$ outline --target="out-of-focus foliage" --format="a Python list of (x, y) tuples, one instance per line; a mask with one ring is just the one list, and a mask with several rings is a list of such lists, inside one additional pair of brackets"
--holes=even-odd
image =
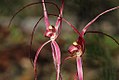
[(11, 13), (15, 12), (13, 11), (15, 10), (20, 6), (23, 4), (23, 0), (11, 0), (13, 1), (9, 0), (1, 0), (0, 3), (0, 15), (2, 15), (6, 16), (11, 15)]
[(71, 13), (76, 13), (80, 18), (82, 20), (93, 19), (90, 17), (95, 16), (104, 10), (105, 10), (112, 7), (117, 6), (119, 3), (119, 1), (117, 0), (103, 0), (105, 1), (101, 0), (95, 0), (97, 1), (91, 0), (87, 0), (89, 1), (83, 0), (69, 0), (71, 1), (67, 0), (66, 1), (66, 3), (65, 3), (67, 7), (65, 7), (71, 11), (73, 12)]

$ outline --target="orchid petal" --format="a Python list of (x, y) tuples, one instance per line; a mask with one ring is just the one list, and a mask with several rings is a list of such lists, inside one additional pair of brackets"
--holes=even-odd
[(43, 44), (37, 51), (36, 56), (35, 54), (34, 65), (34, 70), (35, 80), (37, 80), (37, 75), (36, 66), (38, 57), (43, 47), (50, 42), (52, 41), (50, 40), (49, 40)]
[[(52, 43), (51, 42), (52, 54), (54, 62), (55, 68), (57, 71), (57, 65), (56, 62), (57, 64), (56, 60), (56, 56), (55, 49)], [(62, 80), (62, 75), (60, 73), (60, 80)]]
[[(74, 24), (72, 24), (64, 18), (62, 16), (61, 19), (71, 27), (77, 34), (81, 36), (80, 32), (72, 25)], [(58, 18), (58, 15), (54, 14), (49, 14), (47, 15), (57, 16)]]
[(64, 18), (63, 19), (64, 23), (65, 22), (70, 26), (71, 26), (72, 29), (79, 35), (81, 35), (79, 31), (69, 22)]
[(82, 66), (81, 57), (79, 56), (78, 55), (76, 59), (77, 63), (77, 67), (78, 75), (79, 80), (83, 80), (83, 71)]
[(62, 0), (62, 4), (60, 10), (60, 16), (62, 16), (64, 7), (64, 0)]
[(50, 25), (50, 22), (49, 21), (47, 12), (46, 7), (44, 1), (45, 0), (42, 0), (43, 4), (42, 2), (44, 13), (44, 19), (46, 27), (47, 30)]
[(101, 16), (111, 11), (115, 10), (119, 8), (119, 6), (112, 8), (107, 10), (103, 12), (97, 16), (86, 25), (83, 29), (81, 33), (81, 34), (83, 37), (85, 33), (90, 26), (91, 25)]
[(60, 60), (61, 54), (60, 49), (56, 41), (52, 41), (52, 43), (54, 47), (56, 53), (58, 64), (60, 64)]
[(63, 12), (64, 4), (64, 0), (62, 0), (62, 5), (61, 5), (59, 17), (58, 17), (55, 25), (56, 29), (57, 31), (60, 26), (61, 26), (62, 18), (61, 19)]
[(57, 18), (56, 24), (55, 25), (57, 31), (60, 26), (62, 21), (62, 20), (60, 16)]
[(57, 43), (55, 42), (57, 41), (52, 41), (52, 43), (54, 47), (56, 55), (56, 63), (57, 67), (56, 65), (57, 73), (57, 80), (59, 80), (60, 74), (60, 69), (61, 59), (60, 61), (61, 57), (61, 54), (60, 49)]
[(52, 54), (53, 58), (55, 67), (56, 69), (56, 55), (54, 47), (52, 43), (51, 42)]

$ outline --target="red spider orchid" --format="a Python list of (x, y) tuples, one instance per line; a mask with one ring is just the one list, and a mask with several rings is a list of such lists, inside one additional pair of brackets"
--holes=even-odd
[(61, 28), (62, 24), (61, 25), (62, 21), (62, 17), (61, 19), (64, 5), (64, 0), (62, 0), (62, 4), (60, 9), (60, 13), (57, 19), (55, 26), (51, 25), (48, 18), (48, 15), (44, 1), (45, 0), (42, 0), (42, 2), (44, 13), (44, 18), (46, 29), (45, 36), (51, 39), (49, 40), (42, 45), (37, 51), (36, 55), (35, 56), (34, 62), (34, 66), (35, 80), (37, 80), (37, 76), (36, 72), (37, 74), (36, 69), (36, 65), (39, 54), (44, 46), (49, 43), (51, 43), (52, 53), (53, 58), (56, 71), (56, 75), (57, 73), (56, 77), (57, 79), (55, 80), (59, 80), (60, 76), (60, 69), (61, 59), (60, 61), (61, 57), (61, 54), (60, 49), (56, 41), (55, 41), (58, 36), (60, 31), (59, 32), (59, 28)]
[[(63, 10), (64, 4), (64, 0), (60, 0), (62, 1), (62, 4), (59, 10), (58, 6), (54, 3), (50, 2), (46, 2), (43, 0), (41, 1), (43, 2), (38, 2), (29, 4), (25, 6), (15, 13), (10, 21), (9, 25), (9, 27), (14, 17), (21, 11), (27, 7), (32, 5), (42, 3), (43, 6), (44, 16), (41, 17), (35, 25), (32, 33), (30, 44), (30, 49), (32, 45), (32, 43), (34, 32), (40, 20), (44, 17), (44, 20), (46, 28), (45, 35), (44, 33), (45, 37), (47, 37), (51, 39), (46, 42), (41, 46), (39, 48), (36, 53), (35, 58), (33, 62), (35, 76), (35, 80), (37, 80), (37, 67), (36, 69), (37, 61), (38, 57), (42, 49), (46, 44), (50, 43), (51, 45), (52, 50), (52, 54), (53, 58), (56, 71), (56, 80), (61, 80), (60, 69), (61, 59), (60, 61), (61, 57), (61, 54), (59, 46), (55, 40), (56, 40), (60, 33), (60, 30), (62, 26), (62, 21), (64, 21), (74, 29), (74, 30), (79, 36), (76, 42), (73, 42), (73, 45), (70, 46), (68, 50), (71, 55), (72, 56), (67, 58), (71, 58), (74, 57), (76, 58), (77, 66), (77, 76), (76, 76), (79, 80), (83, 80), (83, 72), (81, 58), (85, 50), (85, 44), (84, 35), (87, 33), (97, 33), (105, 35), (111, 38), (119, 45), (119, 43), (112, 37), (111, 36), (101, 32), (97, 31), (87, 31), (87, 30), (91, 24), (95, 22), (99, 17), (106, 13), (119, 8), (119, 6), (115, 7), (105, 11), (100, 14), (86, 25), (81, 32), (81, 33), (70, 23), (62, 17)], [(58, 8), (59, 12), (59, 15), (52, 14), (48, 14), (46, 8), (45, 3), (53, 4), (54, 5)], [(48, 16), (50, 15), (58, 17), (57, 18), (57, 20), (55, 26), (54, 26), (50, 24)]]
[[(77, 32), (79, 36), (77, 40), (78, 41), (73, 42), (73, 43), (69, 48), (68, 50), (71, 55), (71, 57), (68, 57), (64, 60), (74, 57), (76, 58), (77, 66), (77, 77), (74, 78), (78, 78), (78, 80), (83, 80), (83, 74), (82, 63), (81, 58), (85, 50), (85, 45), (84, 34), (87, 33), (97, 33), (105, 35), (111, 38), (119, 45), (119, 44), (114, 38), (109, 35), (106, 34), (102, 32), (96, 31), (87, 31), (87, 30), (98, 18), (104, 14), (108, 13), (109, 12), (119, 8), (119, 6), (112, 8), (107, 10), (103, 12), (97, 16), (91, 21), (82, 29), (81, 33), (79, 32)], [(67, 23), (72, 26), (70, 27), (75, 27), (70, 23)], [(75, 28), (74, 30), (76, 31)]]
[[(60, 32), (61, 26), (62, 28), (61, 22), (62, 24), (62, 16), (64, 4), (64, 0), (62, 0), (62, 4), (60, 10), (59, 8), (55, 3), (51, 2), (44, 2), (44, 0), (41, 1), (43, 2), (37, 2), (26, 5), (15, 13), (12, 17), (9, 23), (8, 27), (10, 27), (12, 21), (18, 13), (22, 11), (24, 9), (30, 6), (37, 4), (42, 3), (44, 12), (44, 17), (45, 19), (44, 18), (46, 28), (45, 37), (51, 38), (50, 39), (50, 40), (46, 42), (39, 48), (37, 52), (33, 63), (35, 76), (35, 80), (37, 80), (37, 75), (36, 64), (38, 57), (39, 54), (42, 48), (47, 44), (51, 42), (52, 53), (55, 66), (57, 74), (57, 80), (59, 80), (60, 68), (60, 63), (61, 65), (60, 60), (61, 55), (60, 53), (60, 49), (56, 41), (55, 40), (58, 36)], [(48, 15), (51, 15), (49, 14), (48, 14), (46, 8), (45, 3), (51, 4), (55, 6), (56, 6), (56, 8), (60, 11), (59, 16), (55, 15), (53, 16), (57, 16), (58, 17), (55, 25), (56, 26), (50, 25), (50, 23), (48, 19)], [(43, 16), (42, 16), (35, 25), (32, 33), (30, 44), (30, 52), (31, 50), (32, 42), (34, 33), (37, 26), (40, 21), (43, 17)], [(52, 15), (54, 14), (50, 14)]]
[[(8, 23), (8, 28), (10, 28), (12, 22), (16, 15), (26, 8), (31, 6), (43, 3), (43, 2), (39, 2), (41, 1), (37, 2), (36, 2), (28, 4), (24, 6), (20, 9), (14, 14), (13, 15), (11, 19), (10, 20), (9, 25)], [(37, 26), (40, 21), (44, 16), (40, 17), (40, 18), (36, 24), (35, 25), (33, 29), (30, 41), (30, 50), (29, 57), (32, 63), (31, 56), (31, 50), (33, 37), (35, 30)], [(58, 5), (52, 2), (44, 2), (45, 3), (54, 5), (58, 10), (59, 12), (60, 10), (58, 6), (56, 6)]]

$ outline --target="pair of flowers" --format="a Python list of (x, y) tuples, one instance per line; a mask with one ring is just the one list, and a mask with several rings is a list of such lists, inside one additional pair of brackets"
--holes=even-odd
[[(31, 46), (32, 46), (32, 42), (34, 33), (37, 26), (41, 19), (44, 17), (45, 26), (46, 32), (45, 30), (44, 36), (49, 38), (49, 40), (47, 41), (39, 47), (37, 51), (33, 62), (34, 70), (35, 80), (37, 80), (37, 70), (36, 66), (38, 57), (42, 49), (45, 45), (49, 43), (51, 44), (53, 60), (54, 60), (54, 64), (56, 71), (56, 80), (62, 80), (61, 71), (60, 73), (61, 59), (61, 53), (60, 48), (57, 42), (56, 41), (57, 38), (60, 34), (62, 26), (62, 21), (66, 22), (76, 33), (79, 36), (75, 42), (73, 42), (73, 44), (69, 47), (68, 52), (69, 52), (71, 56), (67, 57), (65, 60), (69, 59), (70, 58), (74, 57), (76, 58), (77, 66), (77, 74), (75, 78), (77, 78), (79, 80), (83, 80), (83, 74), (82, 63), (81, 58), (85, 51), (85, 44), (84, 35), (87, 33), (97, 33), (105, 35), (111, 38), (112, 39), (119, 45), (119, 44), (114, 38), (109, 35), (106, 34), (102, 32), (96, 31), (87, 31), (87, 30), (91, 25), (92, 24), (101, 16), (111, 11), (115, 10), (119, 8), (119, 6), (109, 9), (103, 12), (97, 16), (92, 20), (83, 28), (81, 32), (80, 32), (69, 22), (64, 18), (63, 17), (64, 1), (65, 0), (61, 0), (61, 7), (59, 8), (55, 3), (51, 2), (46, 2), (43, 0), (41, 1), (43, 2), (38, 2), (29, 4), (25, 6), (19, 10), (15, 13), (10, 21), (9, 25), (9, 27), (14, 17), (21, 11), (27, 7), (32, 5), (39, 4), (39, 3), (42, 4), (44, 13), (45, 14), (41, 17), (40, 18), (34, 27), (31, 38), (30, 45)], [(53, 14), (48, 14), (46, 6), (46, 4), (50, 4), (55, 5), (59, 12), (59, 15)], [(57, 18), (55, 25), (50, 24), (49, 17), (47, 17), (51, 15), (52, 16), (56, 16)]]

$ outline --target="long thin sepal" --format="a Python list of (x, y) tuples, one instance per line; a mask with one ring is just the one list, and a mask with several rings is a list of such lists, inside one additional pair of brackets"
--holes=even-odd
[(37, 50), (36, 56), (35, 54), (34, 65), (34, 72), (35, 80), (37, 80), (37, 71), (36, 66), (38, 57), (43, 47), (50, 42), (52, 41), (50, 40), (46, 42)]
[(64, 6), (64, 0), (60, 0), (62, 1), (62, 4), (60, 10), (60, 14), (62, 17)]
[(66, 22), (77, 34), (81, 35), (79, 31), (68, 21), (64, 18), (62, 18), (64, 22)]
[(55, 66), (55, 70), (56, 68), (56, 56), (55, 49), (53, 43), (51, 43), (52, 53), (54, 64)]
[(42, 0), (43, 4), (42, 2), (44, 14), (44, 19), (46, 28), (48, 31), (48, 27), (50, 26), (49, 18), (48, 20), (48, 15), (44, 1), (45, 0)]
[[(54, 47), (52, 43), (51, 42), (52, 54), (55, 67), (56, 71), (58, 69), (56, 68), (57, 66), (56, 62), (57, 64), (56, 57), (55, 48)], [(60, 80), (62, 80), (62, 75), (60, 73)]]
[(61, 5), (59, 17), (58, 17), (55, 25), (56, 29), (57, 31), (58, 29), (61, 25), (62, 20), (62, 16), (64, 7), (64, 0), (62, 0), (62, 5)]
[(77, 65), (78, 76), (79, 80), (83, 80), (83, 74), (82, 63), (80, 55), (79, 57), (78, 55), (76, 59)]
[(86, 25), (83, 29), (81, 33), (81, 34), (83, 37), (85, 33), (90, 26), (101, 16), (109, 12), (114, 10), (119, 9), (119, 6), (112, 8), (107, 10), (103, 12), (97, 16)]
[[(61, 19), (71, 27), (78, 35), (81, 35), (79, 31), (72, 25), (74, 24), (72, 24), (64, 18), (62, 16)], [(56, 14), (47, 14), (50, 15), (58, 17), (58, 15)]]
[(56, 65), (57, 73), (56, 79), (57, 78), (56, 80), (59, 80), (60, 76), (60, 70), (61, 58), (61, 54), (60, 49), (57, 43), (55, 42), (57, 41), (52, 41), (52, 43), (54, 47), (56, 55), (56, 63), (57, 67)]

